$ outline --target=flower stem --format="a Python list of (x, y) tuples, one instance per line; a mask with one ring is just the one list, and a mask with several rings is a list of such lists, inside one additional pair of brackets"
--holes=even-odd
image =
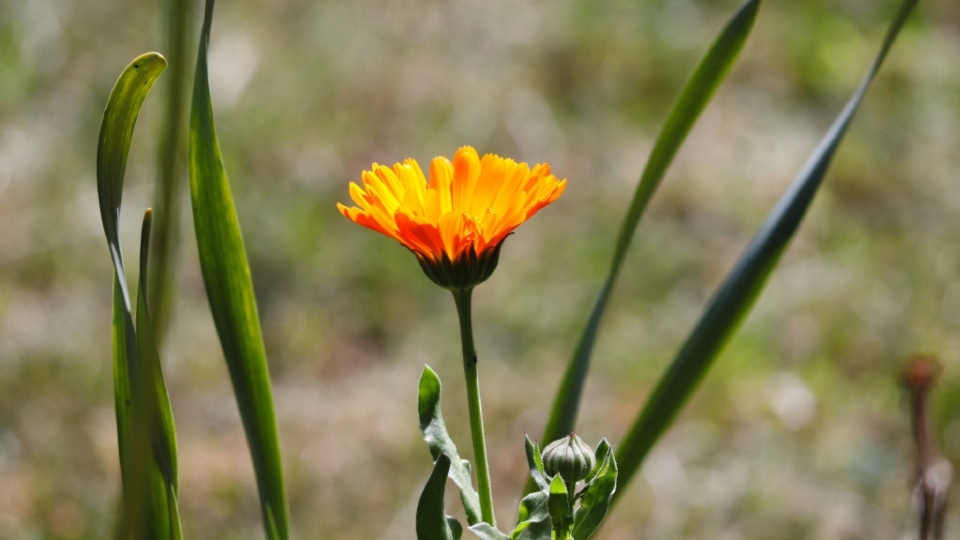
[(480, 503), (482, 520), (496, 527), (494, 514), (492, 493), (482, 417), (477, 366), (477, 356), (473, 336), (471, 312), (471, 299), (472, 289), (452, 290), (459, 318), (468, 403), (470, 424)]
[(572, 512), (576, 499), (576, 486), (577, 482), (565, 482), (565, 487), (567, 491), (569, 504)]

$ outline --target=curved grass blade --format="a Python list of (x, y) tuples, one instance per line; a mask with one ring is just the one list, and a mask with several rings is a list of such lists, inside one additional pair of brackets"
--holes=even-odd
[[(105, 109), (99, 137), (97, 159), (97, 175), (99, 203), (102, 222), (116, 273), (120, 278), (120, 287), (126, 311), (132, 313), (130, 297), (125, 280), (118, 229), (126, 162), (135, 125), (143, 102), (156, 80), (167, 66), (166, 58), (156, 53), (147, 53), (136, 58), (122, 73), (115, 84)], [(133, 336), (132, 314), (129, 323), (128, 338)]]
[[(624, 221), (619, 232), (611, 268), (605, 281), (559, 387), (542, 440), (553, 441), (573, 431), (595, 341), (602, 317), (640, 219), (674, 157), (698, 118), (729, 71), (739, 54), (751, 30), (761, 4), (761, 0), (746, 0), (728, 21), (701, 61), (676, 102), (657, 139), (641, 177)], [(527, 485), (528, 492), (534, 489), (532, 482)]]
[(176, 438), (171, 406), (162, 371), (161, 364), (156, 345), (147, 297), (149, 286), (148, 274), (153, 214), (152, 209), (147, 209), (144, 216), (141, 235), (140, 282), (138, 289), (136, 327), (138, 340), (138, 352), (144, 377), (138, 381), (140, 394), (150, 398), (147, 403), (151, 415), (158, 415), (152, 419), (158, 427), (150, 434), (167, 483), (172, 486), (175, 493), (178, 488), (178, 467), (176, 453)]
[(819, 186), (838, 146), (869, 86), (908, 15), (918, 0), (906, 0), (895, 17), (877, 55), (857, 89), (833, 123), (791, 185), (763, 223), (722, 285), (665, 374), (659, 382), (633, 425), (619, 446), (616, 454), (620, 469), (620, 489), (615, 499), (635, 473), (650, 449), (668, 427), (699, 383), (714, 360), (750, 309), (784, 250), (797, 229)]
[(120, 282), (114, 273), (114, 280), (112, 304), (112, 340), (115, 410), (118, 435), (118, 448), (123, 496), (118, 506), (118, 518), (114, 533), (116, 539), (129, 539), (132, 535), (132, 520), (127, 514), (140, 506), (123, 500), (134, 492), (131, 482), (131, 475), (133, 470), (144, 470), (142, 466), (135, 466), (132, 457), (144, 454), (134, 452), (132, 441), (132, 426), (136, 424), (132, 420), (132, 397), (130, 387), (129, 362), (127, 343), (128, 339), (123, 298)]
[(181, 539), (177, 500), (178, 478), (175, 428), (169, 399), (153, 334), (146, 297), (146, 292), (149, 284), (148, 275), (152, 210), (148, 209), (145, 214), (142, 227), (140, 253), (140, 281), (138, 289), (136, 324), (138, 351), (138, 363), (130, 366), (131, 377), (133, 417), (137, 420), (132, 431), (139, 456), (151, 456), (153, 460), (143, 479), (154, 505), (166, 511), (144, 523), (144, 530), (134, 538)]
[(285, 540), (289, 535), (289, 523), (277, 428), (266, 356), (249, 267), (238, 220), (216, 135), (208, 81), (207, 56), (214, 2), (207, 0), (198, 50), (189, 131), (189, 176), (195, 230), (202, 273), (213, 317), (227, 364), (244, 427), (256, 475), (264, 526), (268, 538)]
[[(99, 138), (97, 160), (97, 178), (101, 217), (114, 268), (113, 323), (114, 390), (124, 500), (116, 532), (121, 538), (180, 539), (180, 532), (176, 496), (176, 455), (172, 417), (155, 348), (151, 354), (152, 338), (150, 331), (135, 326), (127, 287), (118, 231), (125, 167), (134, 128), (144, 99), (166, 66), (166, 61), (160, 54), (148, 53), (135, 59), (118, 78), (105, 109)], [(148, 211), (144, 224), (144, 242), (140, 256), (145, 258), (149, 243), (150, 215)], [(146, 320), (146, 304), (140, 302), (138, 319)]]
[(193, 7), (190, 0), (166, 0), (167, 54), (169, 61), (168, 77), (166, 81), (164, 111), (162, 116), (165, 120), (162, 126), (159, 141), (154, 202), (154, 222), (152, 235), (150, 261), (150, 281), (148, 295), (155, 338), (159, 348), (163, 345), (176, 298), (176, 268), (180, 252), (182, 201), (185, 171), (185, 141), (183, 135), (186, 116), (186, 84), (188, 75), (189, 43)]

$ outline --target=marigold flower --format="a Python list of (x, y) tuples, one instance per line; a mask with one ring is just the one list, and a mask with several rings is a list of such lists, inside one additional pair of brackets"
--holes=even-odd
[(503, 241), (514, 229), (563, 193), (566, 183), (552, 175), (547, 163), (532, 167), (488, 153), (481, 159), (474, 148), (465, 145), (457, 151), (452, 162), (444, 157), (437, 157), (431, 162), (429, 183), (416, 161), (411, 158), (388, 167), (374, 163), (371, 170), (362, 172), (362, 187), (351, 181), (349, 194), (357, 206), (336, 205), (342, 214), (356, 223), (395, 239), (415, 254), (428, 277), (441, 286), (452, 289), (468, 289), (488, 278), (495, 268)]

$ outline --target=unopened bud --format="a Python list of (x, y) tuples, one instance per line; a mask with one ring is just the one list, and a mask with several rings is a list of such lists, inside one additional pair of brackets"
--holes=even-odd
[(575, 482), (585, 479), (594, 468), (596, 461), (593, 450), (579, 437), (572, 433), (568, 436), (553, 442), (544, 448), (542, 455), (543, 463), (545, 472), (552, 476), (558, 474), (567, 482)]

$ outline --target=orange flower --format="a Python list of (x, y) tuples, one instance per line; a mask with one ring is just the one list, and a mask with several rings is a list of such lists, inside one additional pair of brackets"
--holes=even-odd
[(408, 159), (390, 168), (376, 164), (362, 175), (363, 187), (350, 183), (350, 196), (357, 206), (336, 205), (343, 215), (357, 223), (395, 239), (415, 253), (430, 278), (447, 288), (469, 288), (486, 279), (492, 273), (503, 241), (515, 228), (563, 193), (566, 183), (550, 173), (549, 164), (540, 164), (533, 167), (491, 154), (480, 159), (475, 149), (466, 145), (457, 151), (452, 162), (441, 156), (431, 162), (429, 183), (415, 159)]

